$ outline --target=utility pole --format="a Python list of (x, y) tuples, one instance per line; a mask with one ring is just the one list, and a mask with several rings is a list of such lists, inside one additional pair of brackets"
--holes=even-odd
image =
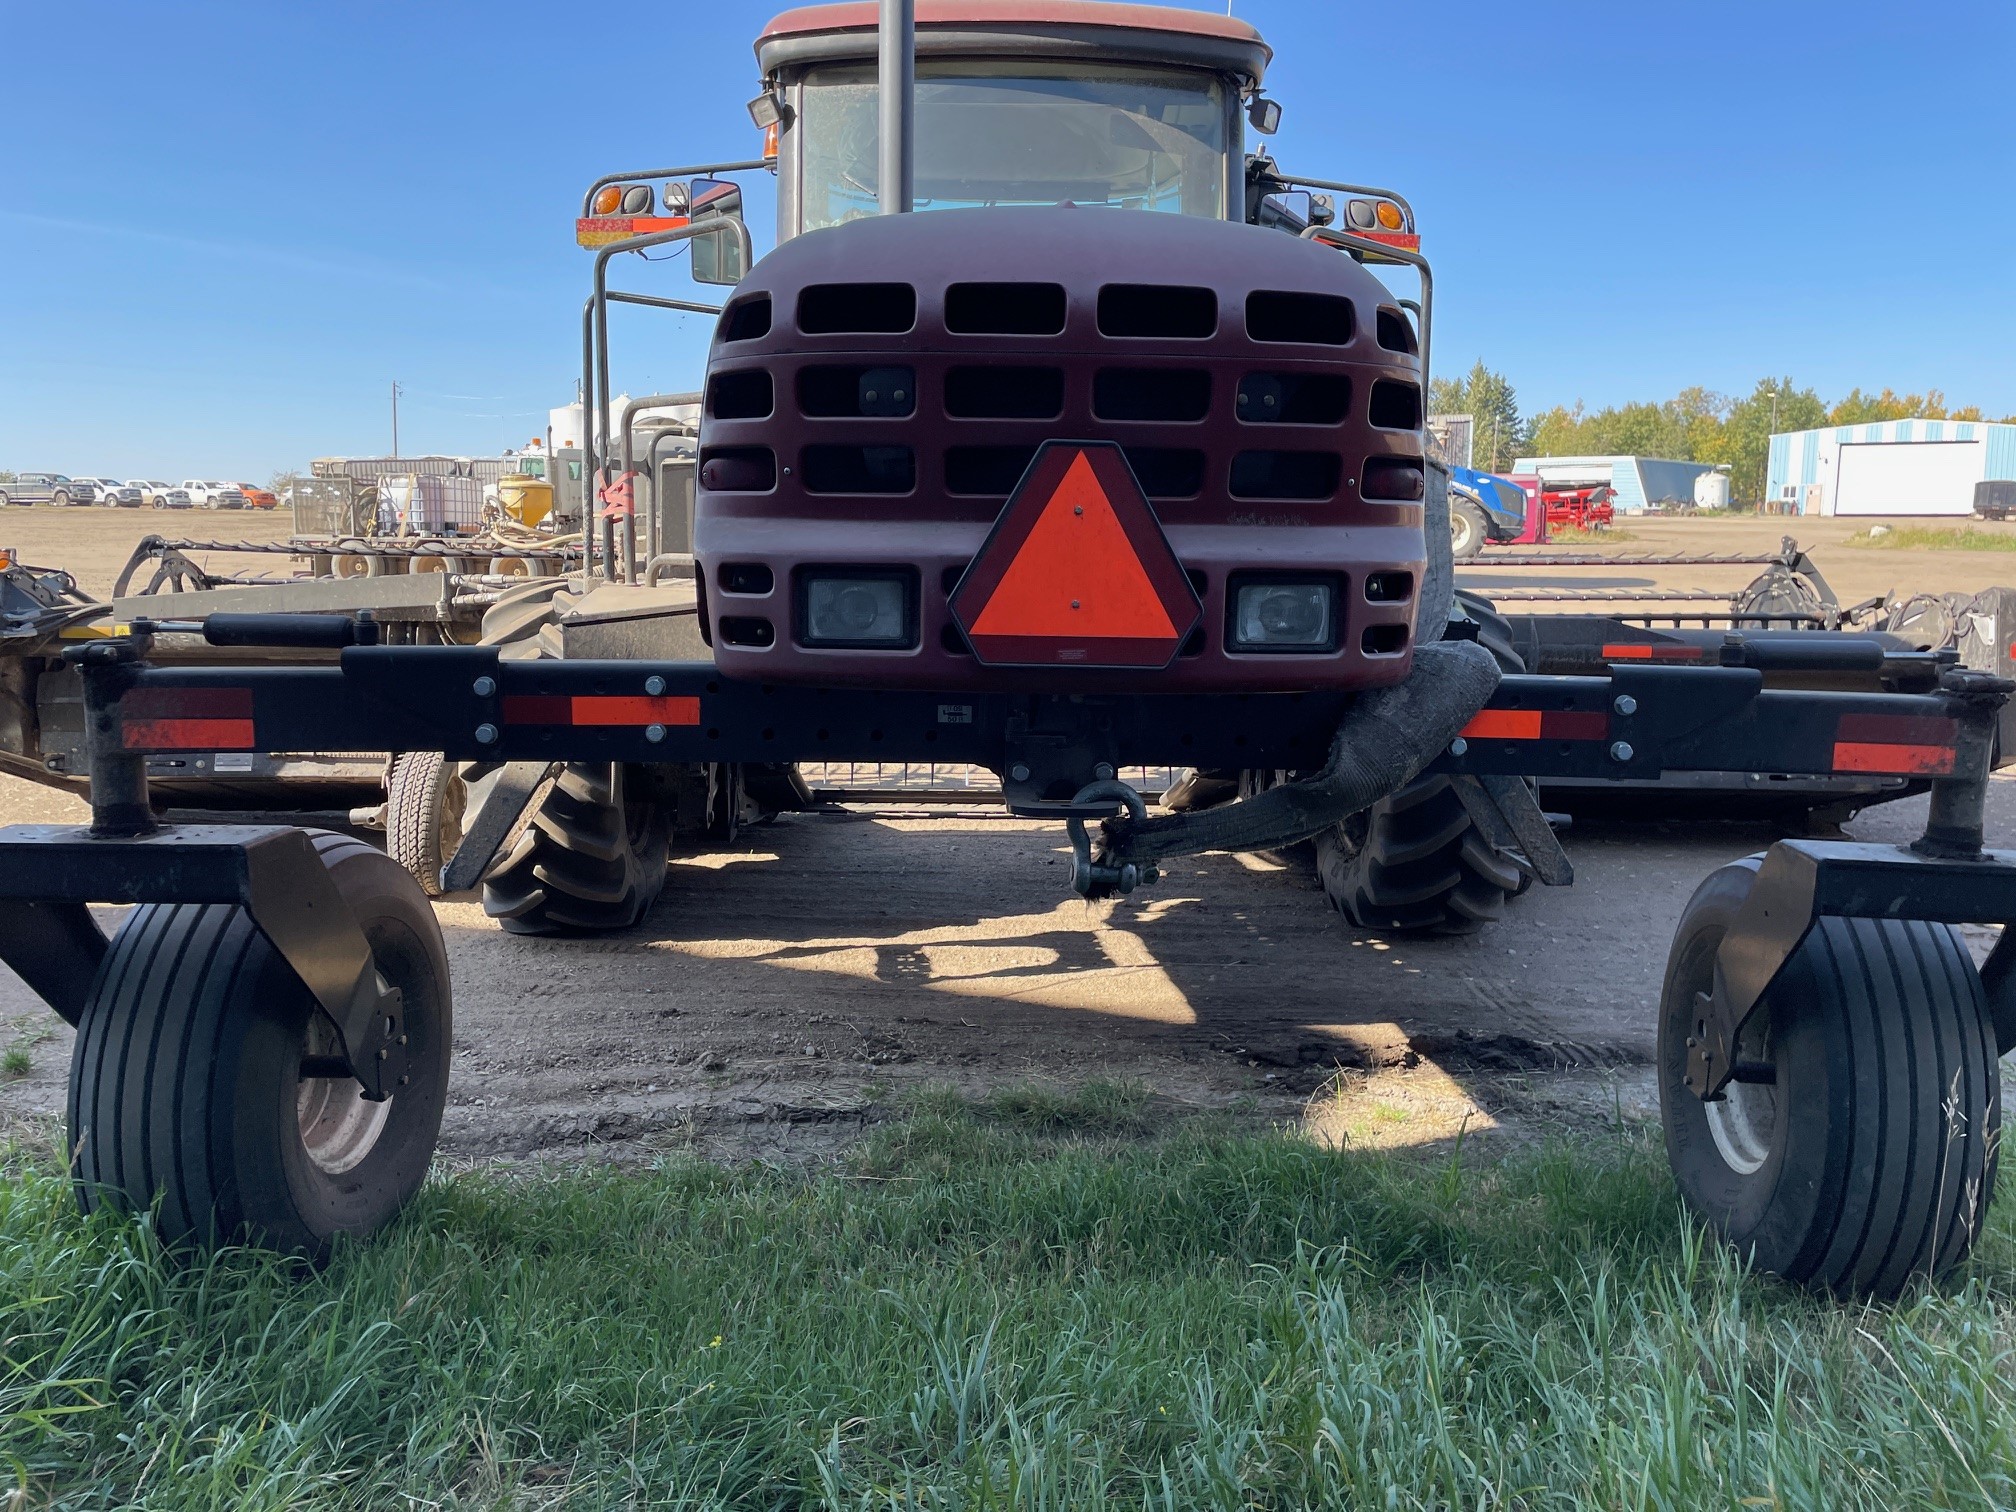
[(391, 389), (392, 457), (396, 460), (400, 453), (399, 443), (398, 402), (402, 391), (398, 381), (392, 381)]

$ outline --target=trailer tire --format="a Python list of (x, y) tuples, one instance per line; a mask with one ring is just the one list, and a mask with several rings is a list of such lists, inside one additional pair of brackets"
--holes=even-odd
[(395, 756), (387, 779), (386, 830), (388, 853), (415, 878), (428, 898), (441, 896), (441, 875), (461, 841), (467, 794), (460, 764), (449, 762), (439, 752), (407, 752)]
[(1662, 996), (1657, 1059), (1662, 1118), (1671, 1169), (1687, 1203), (1758, 1268), (1835, 1293), (1896, 1297), (1917, 1278), (1937, 1277), (1964, 1259), (1978, 1234), (1993, 1192), (2000, 1121), (1999, 1068), (1993, 1024), (1968, 950), (1952, 927), (1915, 920), (1826, 917), (1818, 919), (1744, 1029), (1739, 1059), (1773, 1065), (1775, 1083), (1731, 1083), (1718, 1103), (1704, 1103), (1687, 1088), (1684, 1077), (1697, 993), (1711, 991), (1716, 952), (1754, 883), (1761, 857), (1751, 857), (1713, 872), (1691, 898), (1674, 938)]
[(1488, 537), (1488, 525), (1484, 515), (1474, 504), (1452, 493), (1449, 500), (1452, 554), (1456, 561), (1471, 560), (1480, 553)]
[(484, 911), (509, 932), (530, 935), (607, 932), (630, 927), (640, 921), (663, 889), (669, 862), (672, 815), (653, 790), (647, 769), (616, 763), (569, 763), (550, 787), (528, 825), (483, 882)]
[[(1532, 883), (1531, 873), (1514, 857), (1498, 850), (1477, 830), (1456, 790), (1445, 776), (1421, 777), (1373, 806), (1316, 836), (1317, 872), (1328, 900), (1358, 928), (1400, 933), (1468, 934), (1502, 917), (1507, 899), (1523, 894)], [(1476, 639), (1490, 650), (1505, 672), (1524, 672), (1524, 662), (1512, 644), (1509, 625), (1484, 597), (1457, 589), (1456, 603), (1477, 627)]]
[(153, 1205), (158, 1232), (169, 1244), (219, 1245), (243, 1238), (320, 1260), (340, 1235), (365, 1236), (386, 1225), (421, 1186), (437, 1142), (448, 1077), (452, 1014), (446, 953), (432, 910), (404, 870), (383, 853), (351, 837), (312, 832), (316, 849), (371, 944), (378, 969), (402, 993), (411, 1082), (382, 1104), (365, 1102), (355, 1081), (300, 1078), (301, 1057), (334, 1049), (334, 1028), (244, 908), (231, 904), (147, 904), (130, 912), (111, 944), (79, 1021), (69, 1084), (69, 1147), (82, 1208), (144, 1213)]

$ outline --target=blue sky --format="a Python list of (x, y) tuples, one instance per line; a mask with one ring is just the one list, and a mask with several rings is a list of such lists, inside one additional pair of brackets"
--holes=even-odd
[[(0, 52), (11, 60), (0, 128), (0, 465), (93, 473), (262, 477), (320, 454), (381, 452), (389, 445), (388, 384), (402, 383), (402, 449), (476, 453), (524, 442), (573, 391), (589, 258), (570, 241), (580, 188), (599, 171), (754, 155), (752, 42), (771, 4), (602, 1), (591, 10), (516, 3), (0, 2)], [(1276, 155), (1310, 175), (1391, 183), (1414, 198), (1438, 281), (1437, 360), (1443, 372), (1481, 356), (1512, 378), (1525, 408), (1663, 397), (1691, 382), (1731, 391), (1781, 371), (1831, 397), (1851, 387), (1943, 388), (1951, 401), (2016, 414), (2016, 7), (2003, 0), (1906, 6), (1771, 0), (1681, 5), (1234, 0), (1277, 48), (1269, 89), (1287, 109)], [(705, 349), (703, 318), (618, 313), (617, 386), (637, 392), (691, 388)], [(628, 286), (691, 294), (678, 266), (633, 273)], [(567, 33), (594, 15), (585, 47)]]

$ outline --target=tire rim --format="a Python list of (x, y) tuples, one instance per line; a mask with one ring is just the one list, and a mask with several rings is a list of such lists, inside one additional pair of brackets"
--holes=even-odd
[(1452, 509), (1451, 514), (1452, 550), (1461, 551), (1468, 545), (1474, 533), (1474, 529), (1470, 521), (1459, 511)]
[(441, 778), (441, 801), (438, 821), (437, 849), (444, 864), (454, 856), (463, 838), (463, 821), (467, 804), (467, 789), (458, 767), (449, 763)]
[[(1728, 1082), (1720, 1099), (1703, 1105), (1712, 1139), (1726, 1164), (1739, 1175), (1752, 1175), (1761, 1169), (1771, 1152), (1779, 1125), (1778, 1089), (1775, 1084)], [(1745, 1026), (1737, 1046), (1736, 1061), (1772, 1062), (1766, 1011), (1759, 1010)]]
[[(327, 1174), (336, 1175), (351, 1171), (371, 1154), (386, 1127), (393, 1099), (373, 1103), (363, 1097), (363, 1088), (353, 1077), (300, 1079), (296, 1100), (297, 1118), (304, 1149), (313, 1165)], [(340, 1050), (334, 1028), (319, 1011), (311, 1016), (304, 1049), (310, 1055), (336, 1054)]]

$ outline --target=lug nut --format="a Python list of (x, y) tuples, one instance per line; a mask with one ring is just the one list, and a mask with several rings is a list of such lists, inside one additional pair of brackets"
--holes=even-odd
[(1096, 765), (1094, 771), (1095, 778), (1102, 780), (1111, 780), (1115, 775), (1115, 768), (1110, 764), (1102, 762)]
[(1629, 716), (1636, 713), (1638, 706), (1635, 698), (1627, 693), (1616, 697), (1613, 703), (1613, 709), (1620, 716)]
[(1459, 735), (1450, 744), (1448, 749), (1451, 756), (1460, 757), (1466, 754), (1468, 749), (1467, 739)]
[(1012, 767), (1010, 773), (1011, 779), (1017, 782), (1025, 782), (1029, 780), (1031, 773), (1030, 769), (1027, 765), (1018, 763)]
[(664, 741), (666, 734), (666, 726), (654, 723), (646, 727), (644, 734), (647, 741), (653, 743), (658, 743)]
[(647, 678), (644, 685), (645, 691), (648, 696), (656, 697), (665, 694), (666, 684), (664, 678), (660, 676), (654, 675)]
[(472, 691), (478, 698), (489, 698), (497, 692), (497, 685), (494, 679), (486, 675), (476, 678), (472, 685)]
[(474, 732), (475, 739), (478, 743), (487, 745), (496, 743), (499, 738), (499, 732), (495, 724), (483, 723), (478, 726)]
[(1633, 747), (1627, 742), (1619, 741), (1612, 744), (1609, 749), (1609, 753), (1613, 760), (1622, 763), (1627, 763), (1632, 760), (1635, 753)]

